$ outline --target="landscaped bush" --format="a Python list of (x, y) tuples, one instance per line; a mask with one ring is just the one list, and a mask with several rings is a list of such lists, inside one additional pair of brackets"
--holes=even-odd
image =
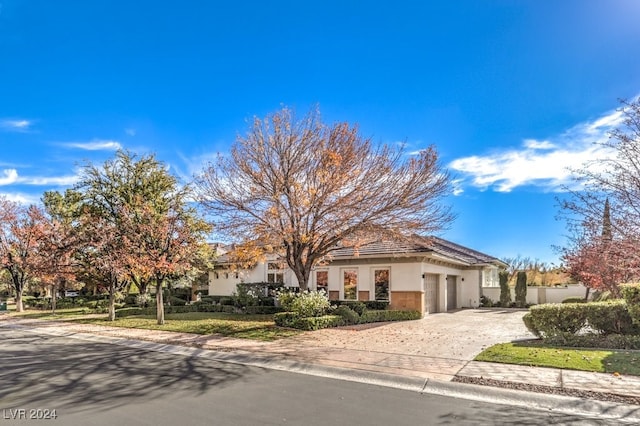
[(345, 325), (357, 324), (360, 320), (360, 315), (355, 311), (346, 305), (341, 305), (332, 311), (332, 314), (340, 316), (343, 320)]
[(521, 271), (517, 273), (515, 289), (515, 300), (517, 308), (522, 308), (526, 306), (527, 280), (527, 275), (525, 271)]
[(628, 310), (627, 303), (623, 300), (613, 300), (605, 302), (592, 302), (584, 305), (584, 309), (586, 313), (587, 324), (594, 330), (602, 334), (630, 334), (634, 332), (633, 322)]
[(489, 298), (484, 295), (483, 294), (480, 298), (480, 306), (483, 307), (492, 307), (494, 306), (494, 302)]
[(582, 335), (567, 335), (560, 337), (553, 337), (545, 339), (545, 343), (553, 345), (573, 347), (586, 348), (619, 349), (636, 350), (640, 350), (640, 335), (634, 335), (612, 334), (607, 335), (586, 334)]
[[(150, 314), (150, 308), (130, 307), (126, 307), (128, 308), (123, 308), (116, 310), (115, 315), (116, 318), (122, 318), (130, 316), (141, 315), (146, 315)], [(155, 308), (154, 311), (155, 313)]]
[(174, 296), (170, 296), (169, 301), (172, 306), (182, 306), (186, 305), (187, 301), (184, 299)]
[(562, 303), (586, 303), (585, 299), (582, 297), (570, 297), (563, 300), (562, 299)]
[(586, 324), (587, 315), (583, 304), (544, 304), (531, 307), (527, 320), (524, 320), (526, 326), (536, 335), (546, 338), (554, 336), (563, 336), (569, 334), (574, 334), (581, 330)]
[(247, 314), (275, 314), (283, 311), (283, 307), (269, 306), (262, 306), (259, 305), (255, 306), (248, 306), (244, 308), (244, 312)]
[(364, 305), (364, 308), (372, 310), (383, 310), (388, 309), (389, 305), (389, 301), (370, 300), (364, 301), (347, 301), (344, 300), (340, 301), (331, 301), (332, 305), (339, 306), (345, 305), (357, 311), (358, 311), (358, 308), (354, 309), (354, 305)]
[(324, 328), (335, 327), (343, 325), (343, 321), (340, 316), (332, 315), (323, 315), (325, 316), (313, 317), (305, 317), (299, 318), (294, 321), (294, 328), (309, 331), (322, 329)]
[(278, 299), (282, 307), (287, 311), (296, 313), (301, 317), (317, 317), (325, 315), (327, 313), (331, 306), (326, 294), (324, 291), (304, 291), (299, 293), (285, 292), (278, 293)]
[(221, 305), (234, 306), (236, 305), (235, 297), (231, 296), (227, 296), (220, 298), (219, 304), (220, 303)]
[(294, 328), (295, 321), (301, 317), (297, 313), (289, 312), (283, 312), (274, 314), (274, 321), (276, 325), (283, 327), (289, 327)]
[(316, 317), (303, 317), (291, 312), (282, 312), (274, 315), (274, 321), (278, 326), (294, 328), (304, 330), (316, 330), (324, 328), (340, 326), (344, 324), (342, 317), (335, 315), (327, 315)]
[(621, 292), (626, 302), (629, 313), (635, 325), (640, 327), (640, 284), (624, 284), (620, 286)]
[(505, 271), (501, 271), (498, 276), (499, 280), (500, 290), (500, 307), (509, 307), (511, 304), (511, 293), (510, 288), (508, 282), (508, 273)]
[(376, 310), (378, 311), (371, 310), (363, 313), (360, 317), (359, 323), (367, 323), (391, 321), (397, 321), (416, 320), (422, 318), (422, 314), (418, 311), (408, 310), (409, 311), (401, 310)]

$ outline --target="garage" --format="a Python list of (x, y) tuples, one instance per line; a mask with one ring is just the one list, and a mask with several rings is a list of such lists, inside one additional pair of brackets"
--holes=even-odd
[(457, 277), (449, 275), (446, 277), (447, 295), (447, 310), (452, 310), (457, 309)]
[(434, 313), (438, 312), (437, 306), (438, 306), (438, 274), (425, 274), (425, 292), (424, 294), (425, 300), (424, 304), (425, 308), (425, 313)]

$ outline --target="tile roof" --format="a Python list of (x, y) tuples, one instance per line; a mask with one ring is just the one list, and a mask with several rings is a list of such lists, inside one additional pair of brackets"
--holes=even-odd
[(398, 240), (394, 241), (379, 241), (363, 245), (357, 249), (349, 247), (341, 248), (332, 252), (331, 257), (336, 259), (367, 256), (368, 257), (398, 257), (421, 253), (423, 254), (432, 253), (453, 260), (471, 265), (484, 264), (492, 264), (503, 265), (503, 262), (494, 257), (449, 241), (443, 239), (438, 237), (427, 237), (415, 236), (409, 240), (403, 241)]

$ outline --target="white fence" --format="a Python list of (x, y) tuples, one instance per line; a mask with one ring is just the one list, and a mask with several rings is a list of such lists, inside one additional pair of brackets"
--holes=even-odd
[[(584, 297), (586, 293), (586, 287), (581, 284), (572, 284), (567, 286), (557, 287), (534, 287), (528, 286), (527, 289), (526, 301), (530, 304), (555, 303), (560, 303), (564, 300), (570, 297)], [(498, 302), (500, 299), (500, 287), (482, 287), (482, 294), (494, 302)], [(511, 287), (511, 300), (515, 301), (515, 290)]]

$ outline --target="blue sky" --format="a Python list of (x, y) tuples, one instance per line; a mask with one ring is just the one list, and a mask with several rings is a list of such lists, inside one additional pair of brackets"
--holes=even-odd
[(564, 223), (556, 221), (556, 201), (569, 177), (566, 167), (609, 154), (592, 146), (619, 123), (619, 98), (631, 99), (640, 93), (640, 2), (611, 0), (463, 1), (242, 1), (0, 0), (0, 195), (23, 202), (37, 202), (43, 190), (64, 189), (74, 183), (83, 160), (101, 163), (121, 147), (140, 153), (154, 152), (180, 176), (188, 180), (214, 152), (225, 152), (253, 116), (263, 116), (286, 105), (302, 112), (317, 103), (326, 122), (346, 121), (359, 124), (362, 134), (380, 143), (406, 143), (410, 152), (434, 143), (455, 178), (455, 194), (448, 198), (459, 218), (443, 237), (499, 257), (521, 255), (557, 263), (552, 246), (564, 244)]

